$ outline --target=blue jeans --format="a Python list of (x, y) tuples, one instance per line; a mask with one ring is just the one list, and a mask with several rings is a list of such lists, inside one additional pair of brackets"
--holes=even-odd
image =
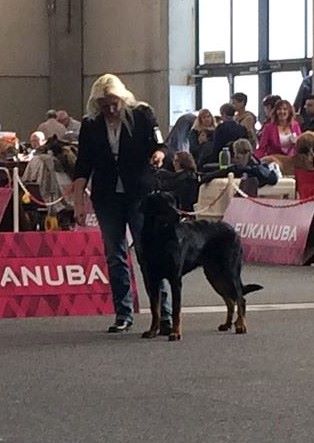
[[(116, 315), (116, 319), (133, 322), (133, 304), (130, 273), (129, 267), (127, 262), (128, 248), (126, 238), (126, 225), (128, 224), (133, 238), (136, 256), (141, 269), (145, 286), (147, 292), (146, 280), (143, 265), (141, 249), (141, 232), (143, 225), (143, 215), (139, 210), (140, 201), (130, 201), (125, 194), (118, 193), (100, 203), (94, 201), (94, 208), (103, 237), (110, 281)], [(164, 281), (160, 287), (161, 297), (161, 320), (170, 320), (171, 316), (171, 309), (167, 295), (167, 292)]]

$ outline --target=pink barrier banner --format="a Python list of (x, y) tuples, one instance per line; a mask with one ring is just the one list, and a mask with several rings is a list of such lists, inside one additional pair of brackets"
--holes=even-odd
[(94, 230), (98, 230), (99, 228), (98, 221), (95, 213), (93, 207), (91, 200), (86, 194), (85, 197), (85, 203), (86, 213), (85, 226), (83, 227), (79, 227), (78, 230), (90, 230), (90, 229)]
[[(75, 230), (78, 231), (82, 231), (99, 230), (99, 226), (97, 218), (95, 213), (93, 207), (91, 200), (89, 196), (85, 195), (85, 207), (86, 211), (85, 226), (82, 226), (76, 225)], [(131, 234), (128, 226), (127, 224), (126, 235), (128, 244), (130, 247), (133, 243), (132, 235)]]
[[(314, 202), (283, 208), (262, 206), (245, 198), (233, 198), (225, 213), (223, 220), (232, 225), (241, 238), (244, 252), (244, 259), (248, 262), (257, 262), (279, 264), (302, 265), (306, 260), (305, 252), (307, 243), (313, 219), (314, 213)], [(275, 206), (292, 204), (297, 201), (287, 200), (261, 199), (261, 203)]]
[(0, 187), (0, 224), (8, 204), (12, 195), (12, 190), (9, 188), (4, 187)]
[[(46, 232), (8, 233), (0, 234), (0, 317), (32, 317), (82, 315), (102, 315), (114, 313), (111, 290), (108, 277), (108, 271), (103, 252), (103, 246), (99, 231), (90, 231), (86, 232)], [(138, 295), (130, 254), (129, 257), (135, 312), (139, 312)]]

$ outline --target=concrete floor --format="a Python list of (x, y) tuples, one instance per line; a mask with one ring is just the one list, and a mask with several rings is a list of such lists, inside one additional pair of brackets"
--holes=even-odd
[[(313, 442), (314, 426), (314, 344), (313, 310), (308, 303), (308, 309), (264, 312), (248, 312), (249, 333), (240, 337), (232, 332), (219, 333), (216, 328), (225, 315), (220, 313), (184, 314), (183, 319), (184, 338), (181, 342), (169, 343), (164, 336), (151, 341), (140, 339), (140, 333), (149, 326), (149, 314), (136, 315), (134, 328), (129, 332), (115, 337), (102, 332), (113, 321), (112, 317), (54, 318), (17, 320), (13, 319), (0, 321), (0, 442), (13, 443), (64, 443), (137, 442), (220, 443), (237, 441), (242, 443), (277, 442)], [(265, 290), (247, 297), (248, 304), (287, 303), (314, 302), (314, 267), (290, 267), (244, 266), (243, 282), (257, 282), (265, 286)], [(184, 306), (222, 305), (222, 301), (210, 288), (198, 270), (184, 278)], [(148, 307), (146, 296), (140, 293), (141, 307)]]

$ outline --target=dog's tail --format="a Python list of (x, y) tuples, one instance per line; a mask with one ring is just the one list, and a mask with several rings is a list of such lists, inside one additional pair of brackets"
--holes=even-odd
[(258, 291), (263, 289), (263, 286), (256, 284), (248, 284), (246, 285), (242, 285), (242, 294), (245, 295), (251, 292)]

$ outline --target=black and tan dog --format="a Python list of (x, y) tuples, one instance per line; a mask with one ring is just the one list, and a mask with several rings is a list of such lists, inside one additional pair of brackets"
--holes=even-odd
[(205, 220), (193, 221), (181, 221), (176, 208), (175, 200), (170, 193), (155, 192), (145, 198), (142, 204), (142, 210), (144, 214), (144, 225), (142, 233), (142, 247), (144, 267), (151, 305), (152, 321), (150, 329), (143, 333), (143, 338), (153, 338), (158, 334), (160, 322), (160, 311), (159, 286), (162, 279), (168, 279), (172, 294), (173, 326), (169, 341), (179, 340), (181, 336), (181, 323), (180, 319), (182, 279), (183, 275), (202, 265), (206, 277), (213, 287), (223, 298), (227, 307), (227, 315), (226, 322), (220, 325), (218, 329), (223, 332), (231, 328), (236, 303), (238, 316), (235, 322), (235, 333), (247, 333), (247, 328), (245, 318), (245, 302), (244, 295), (250, 292), (260, 290), (262, 286), (255, 284), (243, 285), (241, 279), (242, 251), (240, 239), (232, 227), (224, 222), (210, 222)]

